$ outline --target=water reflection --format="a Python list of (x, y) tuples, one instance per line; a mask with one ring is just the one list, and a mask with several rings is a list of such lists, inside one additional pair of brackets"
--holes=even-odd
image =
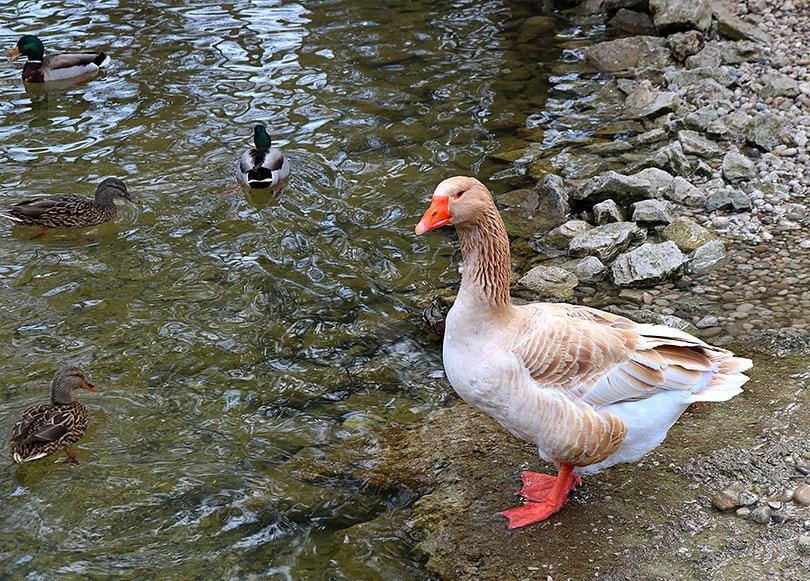
[[(0, 231), (2, 393), (2, 430), (10, 429), (19, 411), (47, 397), (47, 384), (59, 360), (80, 364), (102, 392), (84, 398), (93, 420), (79, 447), (80, 465), (69, 470), (46, 461), (6, 469), (0, 484), (6, 534), (0, 538), (0, 569), (13, 576), (37, 578), (105, 576), (180, 578), (315, 578), (412, 579), (421, 577), (403, 532), (410, 495), (385, 495), (354, 482), (303, 483), (291, 464), (350, 434), (388, 422), (412, 421), (446, 397), (438, 350), (410, 322), (426, 295), (457, 276), (448, 246), (413, 238), (411, 227), (437, 181), (453, 173), (478, 172), (497, 144), (491, 126), (516, 114), (497, 86), (505, 67), (524, 66), (509, 55), (500, 30), (514, 8), (500, 2), (293, 2), (257, 1), (215, 6), (176, 1), (143, 4), (121, 0), (63, 7), (63, 2), (1, 2), (0, 41), (11, 47), (22, 33), (35, 33), (45, 41), (47, 52), (88, 46), (107, 51), (114, 60), (107, 71), (85, 83), (45, 92), (23, 88), (17, 64), (0, 66), (0, 180), (3, 204), (41, 194), (78, 193), (89, 195), (102, 177), (120, 176), (142, 201), (141, 208), (122, 207), (114, 223), (83, 231), (53, 231), (33, 242), (27, 228)], [(256, 122), (262, 122), (292, 160), (293, 172), (283, 192), (219, 195), (235, 184), (234, 168)]]

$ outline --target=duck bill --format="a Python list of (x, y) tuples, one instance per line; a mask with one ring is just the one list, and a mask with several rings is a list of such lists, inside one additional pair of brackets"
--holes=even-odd
[(10, 61), (13, 61), (18, 58), (21, 54), (21, 53), (18, 47), (14, 47), (7, 52), (10, 56)]
[(130, 195), (127, 191), (124, 196), (126, 200), (127, 200), (133, 203), (138, 204), (140, 203), (138, 199), (134, 196), (131, 193)]
[(420, 235), (429, 231), (433, 230), (450, 223), (451, 217), (449, 210), (449, 197), (445, 196), (435, 196), (426, 212), (418, 223), (415, 228), (415, 234)]
[(95, 392), (99, 391), (97, 387), (92, 384), (91, 384), (86, 381), (84, 381), (80, 387), (89, 391)]

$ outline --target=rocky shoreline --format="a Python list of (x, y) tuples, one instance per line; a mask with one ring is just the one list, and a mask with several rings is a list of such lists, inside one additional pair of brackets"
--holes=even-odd
[[(567, 132), (530, 119), (517, 131), (535, 142), (494, 155), (505, 167), (490, 180), (512, 239), (515, 294), (528, 300), (559, 299), (611, 310), (635, 319), (674, 325), (755, 359), (747, 392), (720, 406), (696, 406), (684, 415), (661, 446), (634, 466), (619, 465), (582, 483), (563, 512), (538, 525), (510, 532), (498, 512), (514, 504), (521, 469), (544, 469), (531, 446), (515, 440), (486, 417), (457, 400), (422, 423), (357, 435), (301, 472), (312, 478), (346, 476), (392, 492), (406, 490), (421, 497), (400, 523), (427, 561), (426, 579), (681, 579), (801, 581), (810, 578), (810, 411), (807, 404), (810, 387), (810, 213), (806, 207), (810, 181), (810, 5), (790, 0), (713, 1), (595, 0), (573, 4), (578, 14), (605, 21), (616, 38), (595, 44), (577, 41), (564, 48), (592, 66), (592, 75), (555, 75), (551, 95), (576, 100), (576, 114), (566, 112)], [(434, 300), (426, 312), (427, 324), (440, 332), (446, 300)]]

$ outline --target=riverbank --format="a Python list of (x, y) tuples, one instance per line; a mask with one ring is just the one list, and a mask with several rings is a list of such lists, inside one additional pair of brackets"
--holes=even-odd
[[(701, 109), (714, 148), (699, 156), (688, 184), (703, 195), (701, 204), (678, 204), (678, 213), (721, 239), (728, 257), (708, 270), (686, 273), (659, 285), (620, 289), (617, 308), (632, 318), (673, 318), (713, 343), (726, 345), (756, 362), (744, 394), (726, 403), (694, 406), (680, 419), (663, 444), (635, 465), (622, 465), (583, 480), (564, 509), (543, 523), (510, 532), (499, 512), (516, 504), (521, 470), (554, 470), (540, 462), (532, 446), (515, 440), (488, 418), (455, 399), (424, 423), (356, 436), (316, 466), (313, 475), (347, 475), (385, 490), (408, 490), (421, 496), (400, 524), (412, 537), (430, 575), (443, 579), (619, 579), (803, 580), (809, 578), (810, 508), (792, 499), (796, 489), (809, 483), (810, 446), (808, 318), (810, 311), (810, 237), (806, 201), (810, 185), (810, 157), (808, 150), (810, 91), (810, 8), (800, 2), (753, 0), (741, 7), (733, 4), (734, 16), (757, 29), (733, 63), (721, 60), (730, 51), (729, 39), (707, 39), (690, 57), (707, 49), (721, 59), (713, 68), (733, 78), (728, 86), (706, 82), (698, 93), (689, 85), (665, 80), (670, 73), (692, 70), (683, 58), (649, 74), (649, 95), (674, 94), (672, 109), (633, 120), (647, 138), (625, 140), (638, 148), (644, 141), (658, 151), (677, 141), (686, 115)], [(552, 153), (502, 155), (525, 165), (526, 176), (570, 169), (565, 182), (575, 190), (594, 176), (575, 173), (598, 162), (605, 171), (644, 170), (611, 132), (606, 140), (579, 149), (559, 147)], [(768, 148), (733, 124), (762, 113), (775, 120), (790, 138)], [(605, 298), (598, 285), (579, 282), (572, 300), (605, 308)], [(724, 512), (715, 507), (717, 494), (734, 483), (747, 492), (745, 500)], [(619, 82), (599, 106), (614, 111), (639, 87)], [(733, 176), (723, 162), (730, 152), (744, 157), (741, 178)], [(704, 198), (716, 193), (729, 193), (730, 205), (707, 209)], [(537, 257), (518, 253), (518, 275), (539, 263)], [(709, 124), (725, 118), (725, 132)], [(524, 240), (513, 245), (524, 251), (531, 245)]]

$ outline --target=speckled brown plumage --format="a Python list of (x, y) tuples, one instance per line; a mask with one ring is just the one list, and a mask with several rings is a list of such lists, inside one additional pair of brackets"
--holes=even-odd
[(75, 454), (69, 447), (83, 436), (89, 423), (89, 415), (87, 410), (73, 395), (73, 390), (81, 388), (96, 392), (96, 387), (86, 381), (80, 369), (71, 365), (63, 365), (54, 376), (51, 387), (51, 402), (26, 409), (12, 431), (10, 443), (13, 462), (22, 463), (41, 458), (64, 449), (69, 456), (68, 463), (77, 462)]
[(83, 196), (71, 194), (42, 197), (17, 203), (0, 212), (0, 216), (10, 219), (21, 224), (42, 227), (44, 235), (48, 228), (77, 228), (93, 226), (110, 220), (118, 213), (113, 199), (118, 196), (137, 204), (137, 199), (129, 193), (123, 181), (117, 178), (105, 178), (97, 188), (95, 196), (92, 200)]

